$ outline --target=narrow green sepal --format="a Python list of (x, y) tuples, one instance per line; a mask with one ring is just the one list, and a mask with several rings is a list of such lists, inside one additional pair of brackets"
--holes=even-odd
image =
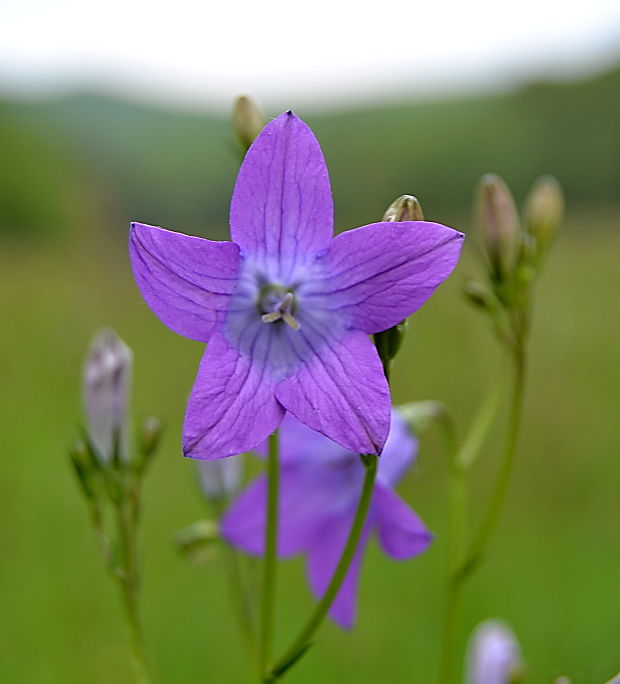
[(93, 501), (96, 497), (96, 493), (93, 481), (93, 475), (98, 469), (96, 460), (93, 456), (86, 442), (78, 438), (68, 451), (71, 462), (82, 490), (87, 499)]
[(493, 427), (497, 415), (504, 390), (504, 383), (500, 381), (496, 383), (493, 389), (481, 404), (476, 414), (473, 419), (468, 433), (460, 449), (457, 457), (459, 465), (465, 470), (470, 469), (478, 456)]

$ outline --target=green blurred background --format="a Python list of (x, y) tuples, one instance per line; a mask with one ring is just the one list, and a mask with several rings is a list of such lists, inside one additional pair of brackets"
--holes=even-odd
[[(80, 377), (82, 360), (92, 334), (102, 325), (113, 326), (135, 352), (134, 413), (159, 415), (167, 424), (162, 449), (146, 483), (142, 551), (144, 566), (143, 609), (148, 652), (156, 682), (250, 682), (226, 593), (221, 558), (204, 567), (188, 566), (171, 548), (171, 534), (207, 512), (195, 485), (195, 465), (181, 457), (180, 436), (183, 411), (203, 346), (176, 336), (160, 324), (141, 299), (130, 272), (126, 248), (127, 224), (134, 219), (216, 239), (226, 239), (228, 204), (240, 157), (226, 117), (154, 108), (89, 93), (55, 99), (0, 102), (0, 306), (1, 310), (0, 481), (0, 680), (4, 682), (75, 683), (131, 682), (127, 636), (115, 590), (105, 575), (65, 451), (81, 422)], [(509, 621), (521, 642), (531, 681), (539, 684), (565, 673), (581, 684), (600, 684), (620, 669), (620, 414), (619, 315), (620, 69), (577, 82), (538, 82), (505, 94), (370, 107), (338, 113), (296, 112), (312, 126), (322, 145), (331, 172), (338, 230), (376, 221), (396, 195), (413, 192), (421, 199), (427, 216), (470, 233), (463, 260), (452, 277), (414, 318), (393, 375), (395, 401), (437, 398), (450, 404), (463, 431), (497, 370), (500, 356), (483, 318), (467, 306), (460, 293), (464, 279), (477, 271), (470, 217), (471, 195), (481, 173), (502, 173), (520, 202), (538, 174), (551, 173), (560, 179), (567, 195), (568, 215), (538, 287), (525, 417), (518, 462), (505, 511), (485, 562), (468, 588), (461, 642), (479, 620), (494, 616)], [(287, 679), (291, 682), (431, 682), (436, 674), (446, 567), (447, 472), (440, 441), (432, 432), (423, 441), (419, 462), (400, 489), (438, 537), (429, 552), (413, 562), (393, 563), (371, 548), (363, 571), (357, 628), (350, 634), (326, 624), (316, 645)], [(282, 565), (278, 642), (283, 648), (311, 606), (300, 559)], [(475, 523), (496, 471), (501, 428), (495, 432), (472, 476), (472, 519)]]

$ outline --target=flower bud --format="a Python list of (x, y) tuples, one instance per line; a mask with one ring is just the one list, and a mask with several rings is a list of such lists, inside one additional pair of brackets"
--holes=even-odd
[(520, 224), (515, 204), (509, 188), (501, 178), (494, 174), (486, 174), (480, 181), (475, 204), (475, 217), (476, 223), (481, 233), (494, 275), (499, 278), (511, 274), (517, 259), (520, 240)]
[(523, 670), (519, 647), (515, 637), (510, 628), (501, 621), (493, 620), (486, 620), (477, 626), (470, 639), (467, 657), (467, 684), (517, 684), (523, 681)]
[(110, 463), (117, 450), (125, 460), (127, 456), (127, 416), (132, 366), (132, 352), (112, 330), (104, 329), (95, 334), (84, 366), (83, 377), (83, 395), (89, 436), (102, 463)]
[(380, 358), (385, 363), (389, 363), (397, 354), (401, 347), (408, 328), (408, 322), (405, 320), (395, 326), (386, 330), (373, 335), (373, 340)]
[(535, 237), (539, 246), (543, 248), (549, 243), (557, 230), (564, 214), (564, 199), (561, 187), (557, 179), (551, 176), (542, 176), (534, 184), (526, 200), (524, 212), (524, 222), (526, 231)]
[(161, 422), (156, 417), (148, 417), (143, 421), (140, 444), (140, 450), (143, 457), (148, 460), (154, 453), (159, 445), (162, 429)]
[(424, 216), (421, 204), (415, 196), (409, 195), (402, 195), (393, 202), (387, 209), (383, 217), (383, 221), (390, 222), (415, 221), (424, 221)]
[(235, 102), (233, 110), (233, 125), (235, 133), (245, 152), (248, 149), (261, 131), (265, 124), (265, 116), (257, 102), (248, 96), (239, 96)]
[(240, 485), (241, 475), (241, 456), (232, 456), (230, 457), (214, 460), (204, 460), (198, 462), (198, 471), (200, 484), (203, 492), (207, 498), (212, 501), (219, 501), (223, 499), (228, 499), (238, 491)]
[(479, 282), (471, 280), (465, 283), (463, 291), (468, 300), (473, 304), (488, 311), (491, 311), (495, 309), (496, 301), (493, 294), (486, 286)]
[(203, 519), (195, 522), (187, 527), (176, 532), (173, 539), (174, 544), (181, 555), (187, 558), (194, 563), (203, 563), (208, 561), (213, 557), (214, 545), (220, 538), (219, 527), (216, 521)]

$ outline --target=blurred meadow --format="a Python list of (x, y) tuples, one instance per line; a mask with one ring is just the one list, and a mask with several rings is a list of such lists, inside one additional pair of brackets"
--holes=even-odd
[[(0, 682), (77, 683), (132, 682), (125, 628), (115, 590), (104, 573), (65, 451), (81, 422), (81, 365), (92, 334), (104, 324), (114, 328), (135, 352), (134, 416), (157, 415), (165, 422), (164, 442), (147, 480), (141, 545), (144, 573), (143, 608), (147, 649), (156, 682), (245, 682), (250, 678), (224, 587), (224, 567), (217, 556), (205, 567), (187, 565), (171, 546), (174, 531), (210, 513), (197, 490), (195, 464), (181, 457), (180, 436), (183, 413), (203, 347), (167, 331), (142, 301), (130, 271), (125, 239), (130, 219), (216, 239), (228, 239), (228, 204), (240, 158), (226, 117), (162, 109), (86, 93), (58, 99), (0, 102), (0, 363), (3, 391), (0, 395)], [(565, 673), (577, 684), (601, 684), (620, 668), (620, 317), (617, 310), (620, 285), (620, 68), (579, 82), (537, 82), (504, 94), (298, 114), (310, 124), (324, 149), (332, 180), (338, 231), (378, 220), (395, 196), (411, 192), (420, 198), (427, 216), (469, 233), (464, 257), (452, 277), (410, 322), (409, 335), (394, 368), (394, 401), (435, 398), (447, 402), (464, 429), (497, 370), (501, 357), (483, 318), (467, 305), (460, 291), (466, 276), (475, 274), (477, 258), (470, 217), (470, 199), (480, 175), (491, 170), (503, 175), (520, 203), (536, 177), (547, 172), (559, 177), (567, 196), (567, 217), (538, 286), (524, 424), (517, 465), (505, 510), (487, 556), (467, 595), (462, 635), (488, 616), (509, 621), (520, 640), (531, 682), (539, 684)], [(446, 569), (447, 471), (440, 440), (432, 431), (423, 439), (419, 462), (399, 489), (437, 535), (431, 550), (412, 562), (392, 563), (372, 547), (362, 573), (358, 623), (351, 634), (326, 623), (315, 645), (287, 682), (431, 682), (436, 676)], [(278, 606), (278, 643), (282, 648), (305, 617), (311, 602), (300, 559), (284, 563)], [(472, 475), (472, 519), (476, 518), (496, 471), (498, 429)]]

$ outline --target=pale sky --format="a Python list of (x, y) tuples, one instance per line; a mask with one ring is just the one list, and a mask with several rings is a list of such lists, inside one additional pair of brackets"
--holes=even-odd
[(270, 106), (290, 107), (332, 104), (505, 87), (537, 76), (586, 74), (620, 60), (620, 0), (587, 0), (583, 3), (552, 0), (479, 0), (408, 2), (397, 0), (375, 0), (371, 2), (270, 0), (266, 2), (177, 0), (163, 3), (152, 0), (0, 0), (0, 91), (19, 94), (82, 87), (98, 87), (139, 98), (190, 105), (228, 107), (231, 98), (240, 93), (251, 93)]

